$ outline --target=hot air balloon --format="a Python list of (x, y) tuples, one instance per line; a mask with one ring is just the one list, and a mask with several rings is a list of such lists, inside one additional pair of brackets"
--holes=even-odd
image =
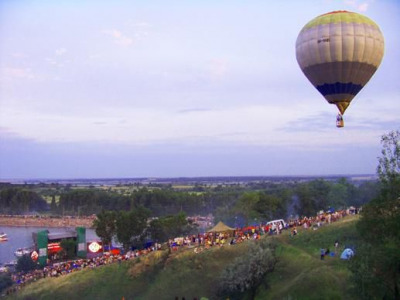
[(296, 58), (301, 69), (308, 79), (330, 104), (335, 104), (339, 111), (337, 119), (337, 127), (344, 127), (342, 116), (352, 100), (371, 78), (381, 63), (384, 52), (384, 38), (377, 24), (367, 17), (357, 13), (345, 11), (334, 11), (317, 17), (306, 24), (299, 33), (296, 43)]

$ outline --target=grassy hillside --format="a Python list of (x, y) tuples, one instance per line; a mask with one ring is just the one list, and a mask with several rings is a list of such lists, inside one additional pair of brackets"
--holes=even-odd
[[(175, 299), (175, 297), (190, 299), (205, 297), (215, 300), (218, 280), (222, 270), (237, 257), (244, 255), (250, 242), (237, 245), (210, 249), (197, 254), (191, 248), (171, 253), (167, 250), (154, 253), (136, 260), (102, 267), (92, 270), (85, 270), (58, 278), (44, 279), (29, 285), (9, 299), (123, 299)], [(278, 237), (272, 237), (278, 241), (277, 253), (278, 257), (278, 262), (273, 273), (267, 276), (256, 292), (256, 299), (353, 299), (349, 296), (351, 287), (348, 283), (349, 273), (346, 267), (346, 262), (340, 260), (338, 256), (326, 257), (324, 261), (320, 260), (320, 247), (333, 249), (334, 242), (337, 238), (342, 244), (356, 244), (355, 224), (357, 217), (348, 217), (341, 221), (321, 228), (315, 231), (309, 230), (300, 230), (298, 235), (291, 238), (287, 232)], [(240, 298), (249, 300), (249, 295), (243, 294)]]
[[(259, 287), (258, 299), (354, 299), (350, 292), (352, 287), (349, 281), (350, 273), (347, 268), (347, 261), (342, 261), (339, 257), (346, 244), (352, 246), (357, 244), (357, 234), (355, 228), (355, 224), (358, 217), (347, 217), (339, 222), (319, 228), (318, 230), (304, 230), (300, 231), (298, 236), (292, 237), (286, 235), (279, 238), (280, 244), (278, 251), (279, 261), (274, 272), (269, 279), (269, 288)], [(327, 256), (322, 262), (320, 258), (320, 248), (329, 248), (331, 252), (334, 252), (334, 243), (336, 239), (340, 242), (339, 251), (333, 256)]]

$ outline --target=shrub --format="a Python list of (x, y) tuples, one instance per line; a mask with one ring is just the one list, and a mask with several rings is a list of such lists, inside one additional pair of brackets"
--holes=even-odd
[(221, 295), (229, 295), (233, 296), (246, 291), (251, 291), (253, 294), (260, 283), (261, 283), (266, 274), (273, 271), (276, 263), (275, 250), (275, 245), (269, 241), (265, 240), (264, 241), (250, 244), (246, 254), (234, 260), (232, 264), (228, 265), (223, 271), (220, 277), (218, 292)]
[(37, 268), (37, 265), (32, 259), (29, 255), (24, 255), (19, 258), (18, 259), (16, 267), (16, 271), (19, 272), (28, 272), (33, 270)]

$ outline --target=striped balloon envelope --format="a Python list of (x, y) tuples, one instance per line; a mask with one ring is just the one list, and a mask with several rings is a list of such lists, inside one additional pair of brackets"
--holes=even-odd
[(296, 43), (296, 58), (301, 69), (307, 78), (329, 103), (336, 105), (339, 110), (340, 114), (344, 114), (351, 101), (366, 84), (378, 68), (382, 60), (384, 52), (384, 38), (377, 24), (367, 17), (357, 13), (345, 11), (334, 11), (317, 17), (306, 24), (299, 33)]

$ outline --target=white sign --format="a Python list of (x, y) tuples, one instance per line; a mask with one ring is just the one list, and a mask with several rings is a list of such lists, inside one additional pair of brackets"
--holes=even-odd
[(39, 251), (39, 255), (40, 257), (47, 256), (47, 248), (40, 248)]
[(102, 248), (102, 246), (97, 242), (91, 242), (88, 246), (89, 251), (93, 253), (95, 253), (99, 252)]
[(79, 243), (78, 246), (78, 251), (85, 251), (85, 243)]

